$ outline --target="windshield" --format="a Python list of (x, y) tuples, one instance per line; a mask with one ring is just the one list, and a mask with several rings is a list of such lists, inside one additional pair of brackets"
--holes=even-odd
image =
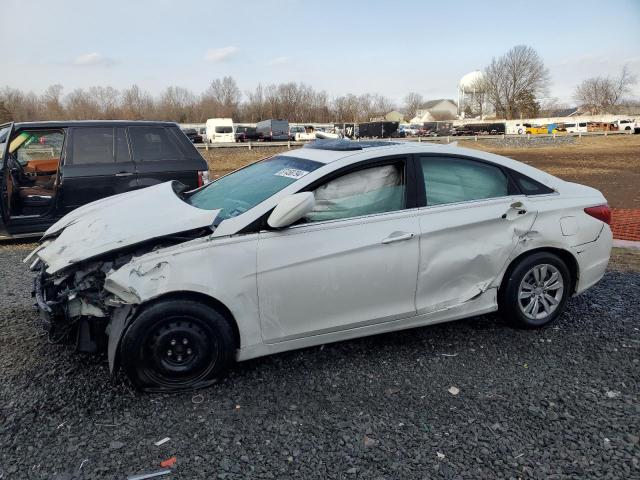
[(275, 156), (250, 165), (221, 178), (194, 193), (184, 200), (189, 204), (201, 209), (210, 210), (222, 209), (216, 218), (216, 226), (223, 220), (237, 216), (249, 210), (294, 182), (323, 165), (319, 162), (287, 156)]

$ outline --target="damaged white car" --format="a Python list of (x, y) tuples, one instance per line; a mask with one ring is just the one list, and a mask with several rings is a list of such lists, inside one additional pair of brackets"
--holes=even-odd
[(46, 231), (40, 246), (27, 258), (37, 275), (34, 282), (37, 305), (52, 340), (74, 342), (80, 351), (106, 351), (111, 369), (120, 366), (138, 388), (146, 390), (178, 390), (209, 385), (222, 375), (233, 362), (298, 348), (469, 317), (497, 310), (521, 327), (541, 327), (559, 316), (571, 295), (579, 294), (600, 280), (608, 263), (612, 241), (607, 202), (598, 190), (565, 181), (508, 158), (455, 146), (338, 140), (322, 141), (254, 163), (189, 193), (179, 183), (171, 182), (101, 200), (75, 210)]

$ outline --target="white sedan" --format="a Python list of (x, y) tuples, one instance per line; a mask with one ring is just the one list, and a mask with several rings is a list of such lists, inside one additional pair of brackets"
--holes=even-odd
[(111, 370), (119, 364), (137, 387), (146, 390), (177, 390), (207, 386), (223, 375), (232, 362), (320, 344), (449, 321), (497, 311), (521, 327), (540, 327), (560, 316), (570, 296), (579, 294), (601, 280), (608, 263), (612, 241), (609, 209), (602, 194), (595, 189), (565, 181), (511, 159), (474, 150), (425, 143), (316, 141), (306, 147), (261, 160), (189, 193), (175, 181), (104, 199), (73, 211), (47, 231), (40, 246), (27, 258), (36, 274), (35, 297), (52, 340), (74, 342), (79, 351), (107, 351)]

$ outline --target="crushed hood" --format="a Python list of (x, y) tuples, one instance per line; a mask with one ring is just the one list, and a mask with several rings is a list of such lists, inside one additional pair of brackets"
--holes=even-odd
[(174, 187), (180, 187), (172, 182), (166, 182), (161, 184), (99, 200), (79, 208), (62, 218), (45, 233), (44, 238), (60, 234), (56, 239), (39, 248), (37, 256), (46, 263), (48, 273), (54, 273), (72, 264), (115, 250), (155, 238), (211, 226), (220, 210), (205, 210), (194, 207), (181, 200), (175, 192)]

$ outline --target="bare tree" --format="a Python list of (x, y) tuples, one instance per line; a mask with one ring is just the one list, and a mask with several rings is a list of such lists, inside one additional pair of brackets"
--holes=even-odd
[(241, 101), (242, 97), (241, 93), (234, 79), (230, 76), (226, 76), (221, 79), (216, 79), (212, 81), (209, 87), (203, 96), (203, 103), (208, 104), (214, 108), (217, 112), (217, 116), (236, 118), (238, 111), (238, 107)]
[(157, 107), (159, 118), (180, 123), (184, 123), (192, 117), (193, 106), (195, 102), (195, 97), (192, 92), (185, 88), (177, 86), (169, 86), (161, 95)]
[(65, 112), (62, 103), (62, 98), (63, 86), (59, 84), (55, 84), (49, 86), (41, 96), (41, 102), (43, 109), (43, 119), (48, 120), (60, 120), (65, 118)]
[(119, 102), (120, 92), (116, 89), (109, 86), (105, 87), (101, 86), (90, 87), (88, 93), (95, 103), (98, 109), (97, 113), (100, 118), (105, 119), (114, 119), (119, 117)]
[(612, 78), (608, 76), (593, 77), (585, 80), (577, 86), (574, 95), (575, 100), (592, 114), (608, 113), (612, 112), (623, 103), (624, 97), (631, 92), (631, 88), (636, 82), (636, 77), (632, 74), (626, 64), (618, 77)]
[(404, 105), (403, 109), (402, 109), (406, 119), (410, 120), (416, 116), (417, 112), (422, 106), (424, 103), (424, 99), (421, 94), (414, 92), (410, 92), (405, 96), (404, 101)]
[(123, 91), (120, 98), (120, 114), (121, 118), (133, 120), (149, 119), (154, 117), (154, 101), (150, 94), (145, 91), (143, 91), (135, 84), (130, 88)]
[(69, 117), (70, 118), (79, 120), (92, 119), (98, 118), (99, 114), (99, 107), (97, 103), (88, 92), (83, 89), (75, 89), (65, 97), (64, 102), (65, 109)]
[(493, 104), (498, 115), (503, 115), (508, 119), (514, 118), (519, 115), (523, 115), (522, 110), (530, 110), (532, 98), (534, 100), (545, 92), (549, 84), (549, 75), (540, 56), (532, 47), (520, 45), (514, 47), (498, 59), (494, 58), (486, 68), (484, 74), (484, 90), (488, 96), (489, 101)]
[(24, 121), (36, 118), (41, 114), (40, 102), (38, 97), (32, 92), (24, 93), (20, 90), (15, 88), (5, 87), (0, 92), (0, 102), (2, 102), (6, 111), (9, 112), (9, 119), (16, 121)]

